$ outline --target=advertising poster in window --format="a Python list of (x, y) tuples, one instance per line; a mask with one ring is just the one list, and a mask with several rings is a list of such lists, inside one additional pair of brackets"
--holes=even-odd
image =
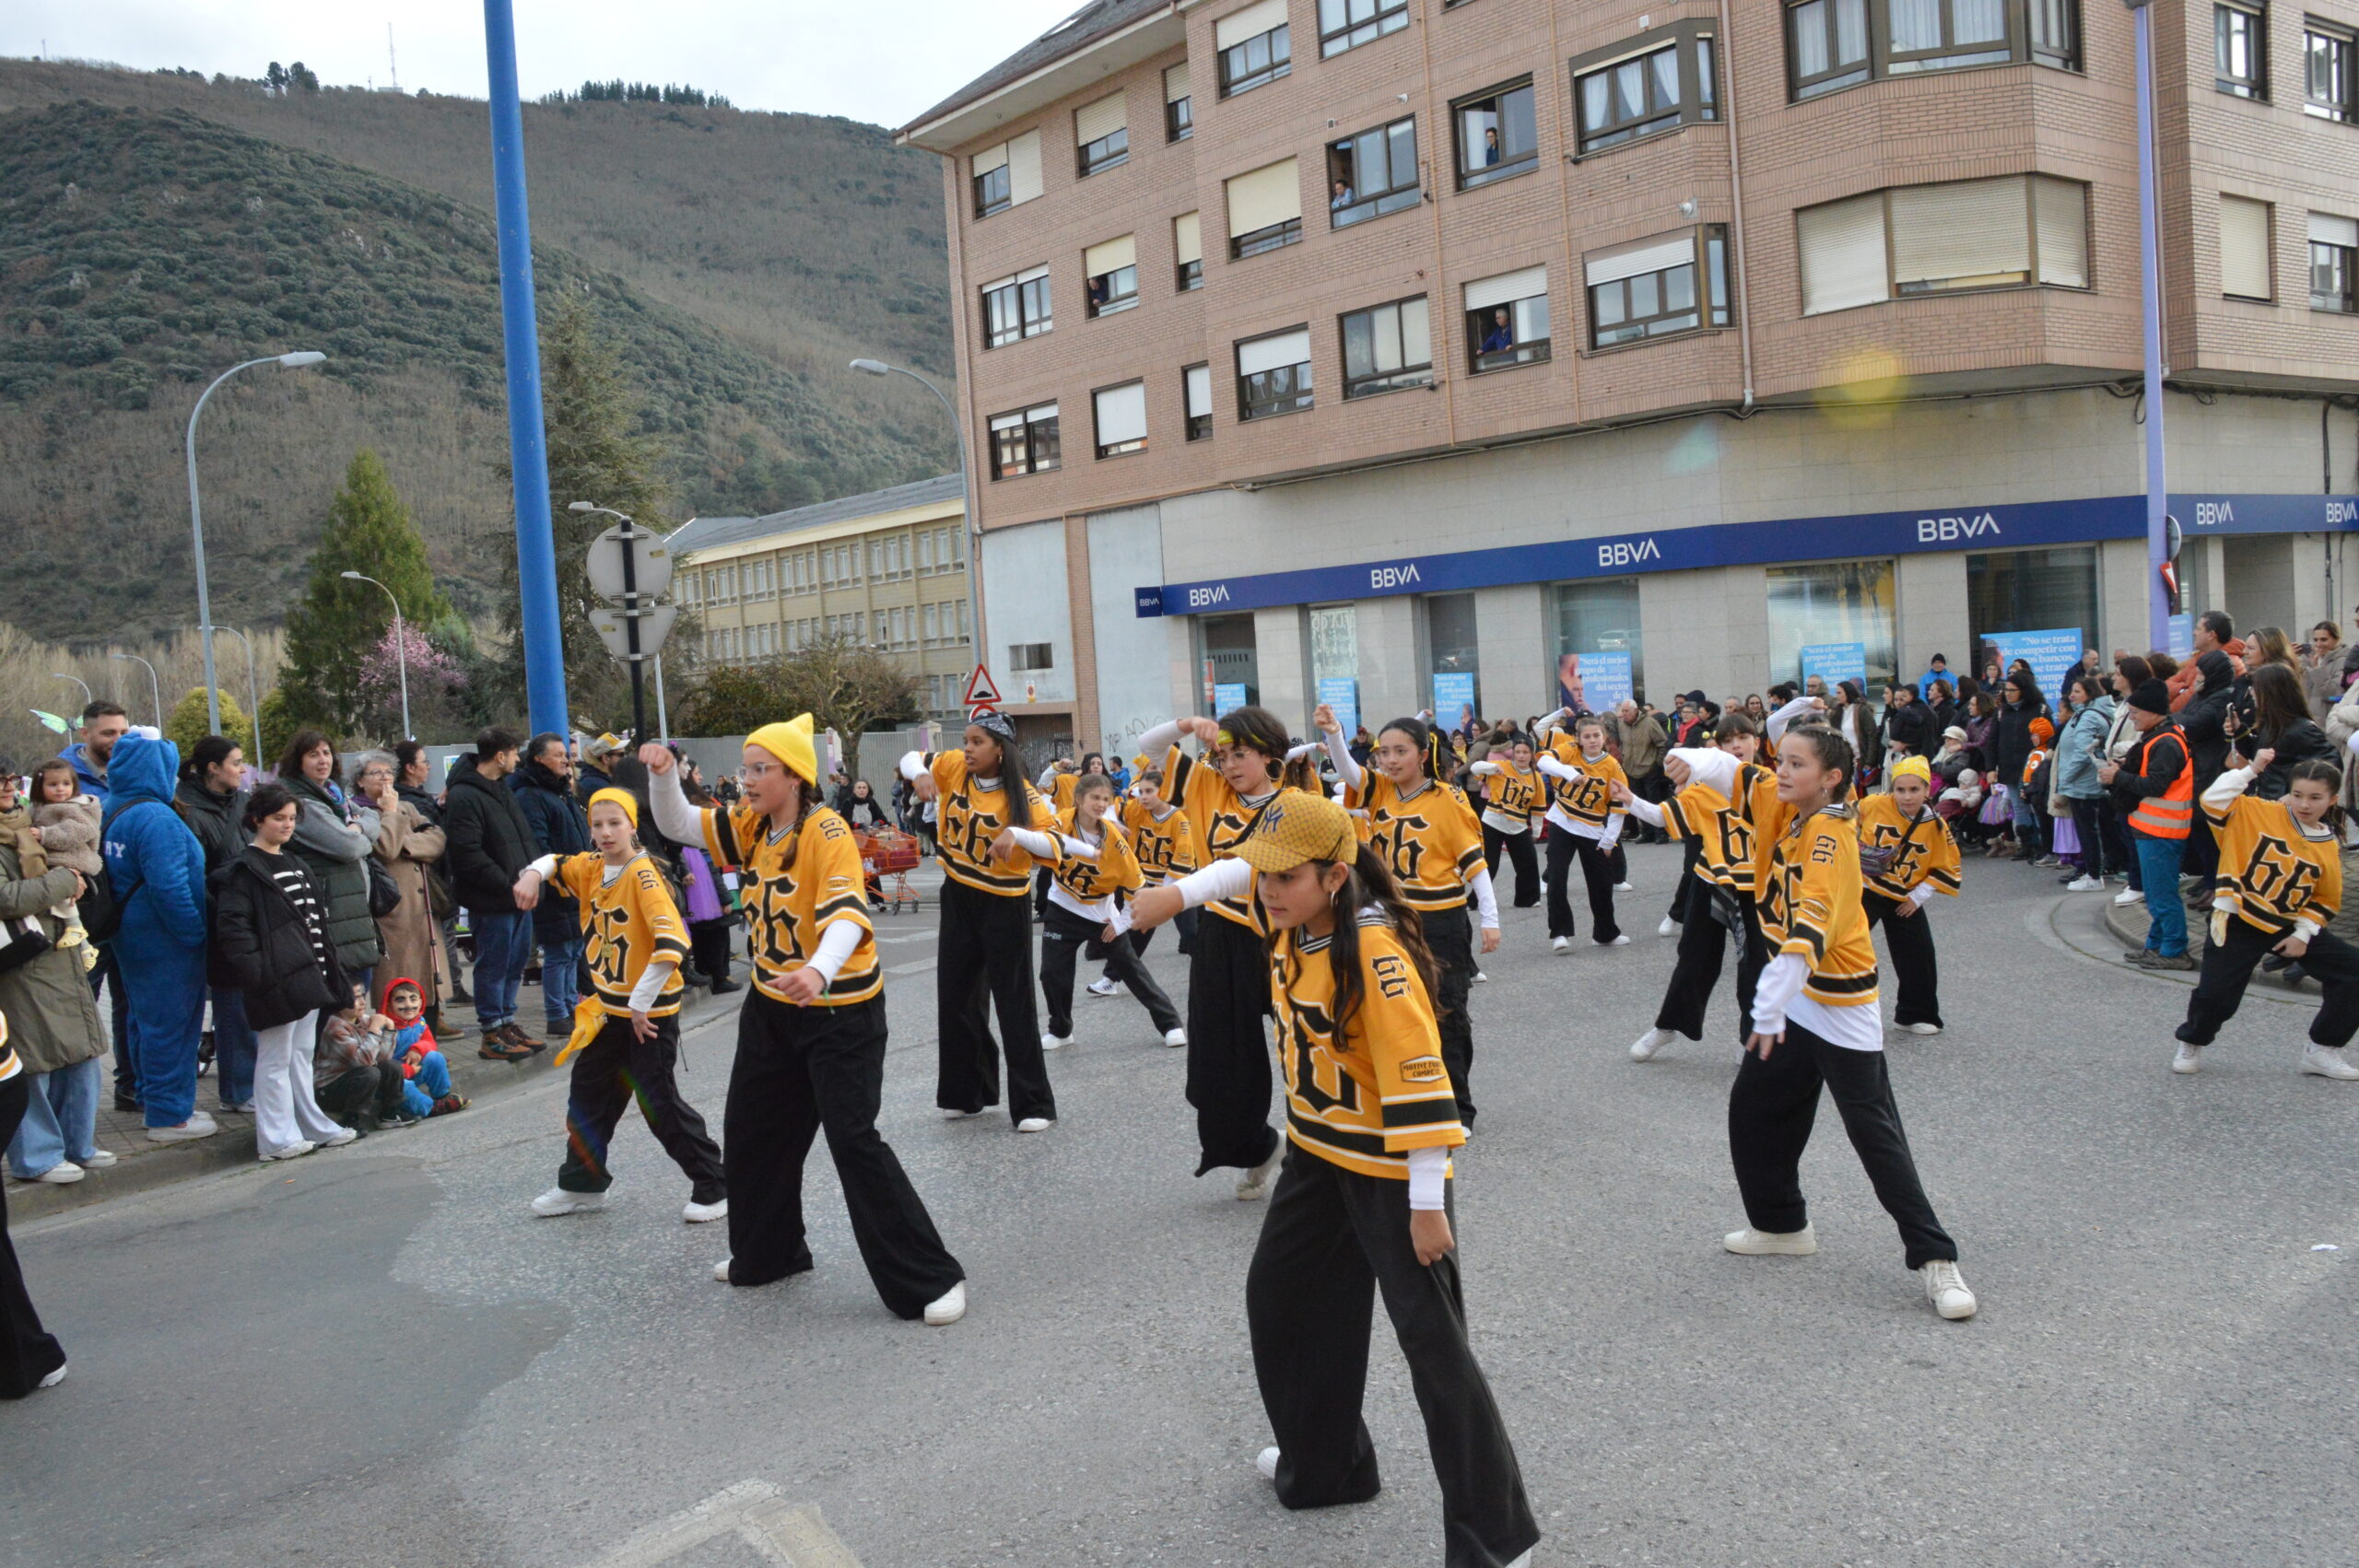
[(2183, 612), (2167, 617), (2167, 651), (2175, 658), (2184, 661), (2193, 656), (2193, 630), (2194, 615), (2192, 612)]
[(1226, 713), (1247, 705), (1247, 685), (1240, 683), (1219, 683), (1213, 685), (1214, 706), (1217, 713)]
[(1821, 676), (1830, 690), (1845, 680), (1857, 682), (1863, 693), (1867, 688), (1865, 643), (1851, 641), (1804, 645), (1800, 650), (1802, 676), (1806, 685), (1812, 675)]
[(1317, 699), (1331, 708), (1347, 741), (1356, 733), (1360, 723), (1357, 707), (1357, 681), (1352, 678), (1326, 677), (1317, 681)]
[(1579, 666), (1573, 678), (1578, 682), (1580, 699), (1576, 711), (1609, 712), (1634, 696), (1634, 678), (1631, 654), (1626, 651), (1601, 651), (1579, 655), (1567, 655), (1559, 662), (1573, 661)]
[(2061, 691), (2067, 674), (2081, 660), (2085, 647), (2079, 627), (1991, 634), (1988, 640), (2003, 670), (2019, 659), (2028, 663), (2042, 692), (2052, 699)]
[(1475, 714), (1475, 678), (1473, 673), (1437, 673), (1433, 678), (1435, 724), (1442, 729), (1455, 731), (1470, 723)]

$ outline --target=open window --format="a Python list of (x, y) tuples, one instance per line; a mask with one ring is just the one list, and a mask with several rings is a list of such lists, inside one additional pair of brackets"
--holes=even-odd
[(1327, 147), (1328, 197), (1332, 228), (1341, 228), (1417, 205), (1421, 196), (1414, 117), (1409, 116), (1332, 143)]

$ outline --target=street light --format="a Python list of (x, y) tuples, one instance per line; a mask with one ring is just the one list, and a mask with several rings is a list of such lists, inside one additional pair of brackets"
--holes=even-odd
[(973, 491), (963, 422), (949, 399), (934, 382), (919, 373), (873, 358), (855, 358), (849, 367), (858, 372), (881, 377), (898, 374), (921, 383), (940, 402), (952, 426), (957, 443), (962, 499), (962, 531), (968, 539), (968, 569), (969, 606), (973, 626), (972, 649), (978, 669), (983, 665), (983, 649), (990, 646), (984, 631), (980, 582), (980, 531), (973, 503)]
[(164, 723), (164, 711), (161, 708), (159, 685), (155, 668), (151, 662), (142, 656), (121, 652), (114, 652), (110, 655), (111, 660), (135, 661), (144, 666), (149, 674), (151, 686), (151, 698), (157, 712), (157, 721), (159, 732)]
[(53, 673), (53, 678), (63, 679), (72, 682), (81, 688), (85, 696), (85, 707), (95, 699), (88, 685), (76, 676), (61, 673)]
[(209, 594), (202, 527), (195, 443), (198, 415), (214, 391), (236, 373), (259, 365), (271, 364), (285, 368), (299, 368), (318, 364), (326, 357), (319, 351), (299, 351), (252, 359), (234, 366), (218, 376), (199, 397), (188, 421), (185, 442), (186, 464), (192, 519), (194, 554), (209, 732), (218, 732), (220, 720), (209, 608)]
[(249, 708), (254, 743), (252, 760), (257, 768), (263, 766), (263, 748), (254, 661), (250, 638), (239, 628), (222, 626), (216, 629), (239, 636), (244, 648), (249, 677)]
[(393, 603), (395, 626), (397, 665), (400, 682), (403, 739), (412, 739), (406, 677), (405, 637), (401, 608), (397, 598), (388, 587), (377, 579), (357, 571), (346, 570), (339, 575), (344, 579), (371, 583), (386, 592)]

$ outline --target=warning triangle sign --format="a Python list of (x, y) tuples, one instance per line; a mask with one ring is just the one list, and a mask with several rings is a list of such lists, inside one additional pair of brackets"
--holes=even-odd
[(970, 709), (997, 708), (1003, 700), (1000, 693), (988, 671), (987, 666), (979, 661), (972, 673), (965, 694), (964, 705)]

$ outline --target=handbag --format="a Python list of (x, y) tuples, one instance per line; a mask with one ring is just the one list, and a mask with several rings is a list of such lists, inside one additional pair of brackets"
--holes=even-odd
[(0, 973), (6, 973), (18, 968), (51, 949), (52, 943), (41, 928), (37, 918), (26, 918), (0, 920)]
[(92, 943), (102, 943), (111, 939), (120, 930), (123, 912), (121, 902), (116, 897), (109, 872), (102, 865), (97, 875), (84, 877), (85, 891), (76, 902), (76, 909), (87, 938)]
[(393, 913), (402, 903), (402, 895), (398, 884), (385, 866), (374, 855), (364, 858), (369, 872), (369, 911), (372, 918), (382, 919)]

